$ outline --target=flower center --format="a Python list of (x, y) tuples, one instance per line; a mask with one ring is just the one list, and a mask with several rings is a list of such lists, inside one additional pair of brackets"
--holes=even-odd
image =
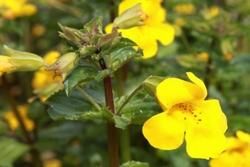
[(190, 103), (181, 103), (174, 105), (172, 108), (172, 110), (177, 110), (182, 112), (189, 113), (193, 114), (194, 108), (192, 104)]

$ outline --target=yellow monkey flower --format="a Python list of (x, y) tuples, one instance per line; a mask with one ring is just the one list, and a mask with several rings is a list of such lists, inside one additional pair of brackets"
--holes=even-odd
[(179, 3), (181, 4), (177, 4), (174, 8), (174, 12), (175, 12), (182, 15), (191, 15), (195, 13), (196, 11), (196, 7), (191, 3)]
[(209, 54), (206, 52), (202, 52), (196, 55), (196, 56), (199, 61), (204, 62), (208, 62), (209, 58)]
[[(119, 8), (119, 15), (120, 15), (127, 10), (132, 7), (136, 5), (140, 4), (143, 13), (141, 13), (142, 16), (139, 25), (139, 26), (134, 27), (127, 29), (119, 29), (119, 30), (122, 34), (122, 36), (128, 38), (137, 43), (137, 44), (143, 51), (144, 57), (143, 55), (143, 59), (150, 58), (156, 55), (158, 48), (157, 41), (160, 41), (163, 45), (167, 45), (171, 43), (173, 41), (175, 32), (174, 33), (174, 28), (169, 24), (165, 22), (166, 15), (166, 11), (165, 10), (161, 5), (161, 0), (124, 0), (120, 3)], [(109, 24), (106, 28), (106, 32), (111, 32), (113, 24)]]
[[(18, 106), (18, 108), (17, 108), (21, 117), (23, 120), (26, 127), (28, 131), (32, 131), (34, 128), (34, 122), (30, 119), (28, 118), (27, 113), (28, 112), (27, 107), (26, 105), (21, 105), (23, 106)], [(11, 130), (16, 130), (20, 125), (14, 113), (12, 112), (14, 111), (8, 111), (4, 113), (4, 117), (8, 123)]]
[(36, 13), (37, 11), (37, 7), (32, 4), (28, 3), (27, 0), (0, 0), (0, 15), (5, 18), (8, 19), (15, 19), (17, 17), (30, 16)]
[(50, 160), (45, 160), (43, 163), (43, 167), (62, 167), (62, 164), (60, 160), (56, 159), (48, 159)]
[[(35, 93), (40, 97), (42, 101), (45, 101), (49, 96), (51, 92), (54, 92), (61, 89), (63, 86), (63, 80), (61, 76), (55, 76), (54, 72), (45, 70), (44, 68), (43, 68), (38, 71), (35, 74), (32, 81), (32, 85)], [(57, 61), (60, 56), (60, 53), (57, 51), (50, 51), (44, 56), (44, 60), (47, 65), (51, 65)]]
[(213, 167), (249, 167), (250, 165), (250, 134), (241, 131), (237, 131), (236, 136), (237, 137), (231, 137), (227, 139), (227, 147), (225, 151), (217, 158), (210, 161), (210, 166)]
[(190, 72), (186, 74), (192, 82), (188, 82), (177, 78), (168, 78), (161, 82), (156, 88), (156, 95), (160, 104), (164, 111), (152, 117), (143, 124), (143, 134), (152, 146), (159, 149), (168, 150), (176, 149), (181, 146), (185, 137), (187, 153), (193, 158), (200, 158), (207, 159), (218, 156), (225, 148), (225, 143), (226, 139), (224, 135), (227, 128), (227, 121), (225, 116), (221, 109), (219, 101), (215, 99), (208, 100), (204, 100), (207, 95), (207, 91), (203, 81)]
[(220, 8), (217, 6), (212, 6), (208, 8), (203, 10), (202, 13), (205, 19), (209, 20), (214, 18), (218, 16), (220, 13)]

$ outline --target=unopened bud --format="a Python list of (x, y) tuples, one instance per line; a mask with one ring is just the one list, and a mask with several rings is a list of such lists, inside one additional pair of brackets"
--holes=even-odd
[(74, 52), (70, 52), (66, 54), (65, 54), (58, 59), (55, 63), (48, 67), (47, 66), (47, 70), (52, 71), (54, 71), (56, 75), (59, 75), (63, 77), (64, 78), (72, 71), (75, 66), (77, 58), (77, 56)]
[(91, 45), (86, 45), (88, 46), (82, 46), (84, 47), (80, 48), (80, 56), (83, 58), (88, 56), (91, 55), (96, 52), (96, 47)]
[(165, 78), (158, 76), (151, 76), (147, 78), (143, 83), (144, 87), (151, 95), (155, 95), (156, 89), (159, 83), (160, 84)]
[(130, 8), (123, 12), (120, 16), (116, 17), (113, 23), (114, 23), (114, 27), (117, 27), (123, 29), (127, 29), (135, 26), (139, 26), (144, 24), (144, 20), (145, 20), (147, 16), (143, 11), (140, 3), (139, 3), (134, 6)]
[(44, 60), (39, 56), (32, 53), (14, 50), (6, 46), (4, 46), (4, 49), (6, 53), (6, 55), (2, 56), (0, 56), (0, 73), (10, 72), (17, 71), (32, 71), (36, 70), (40, 68), (44, 65)]

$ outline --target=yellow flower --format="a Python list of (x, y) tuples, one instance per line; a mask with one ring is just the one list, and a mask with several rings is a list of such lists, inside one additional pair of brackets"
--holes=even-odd
[(209, 54), (206, 52), (202, 52), (196, 55), (198, 59), (199, 60), (203, 62), (207, 62), (209, 58)]
[(48, 159), (50, 160), (45, 160), (43, 163), (43, 167), (61, 167), (62, 165), (61, 161), (57, 159)]
[(179, 18), (175, 19), (175, 20), (174, 24), (180, 27), (184, 26), (186, 24), (186, 20), (182, 18)]
[(176, 20), (175, 18), (174, 25), (173, 25), (175, 29), (175, 34), (176, 36), (180, 36), (182, 33), (182, 27), (186, 24), (186, 20), (182, 18), (177, 18)]
[[(61, 78), (59, 77), (55, 77), (53, 73), (45, 70), (46, 69), (42, 69), (36, 72), (32, 81), (32, 85), (34, 89), (39, 89), (44, 87), (51, 83), (56, 82), (61, 80)], [(44, 56), (44, 60), (46, 64), (50, 65), (54, 63), (60, 56), (60, 53), (57, 51), (50, 51)]]
[(32, 29), (32, 35), (36, 37), (40, 37), (40, 36), (44, 35), (44, 34), (46, 30), (44, 26), (40, 24), (37, 24), (33, 26)]
[(8, 72), (10, 72), (14, 70), (14, 68), (15, 68), (13, 64), (10, 63), (10, 57), (8, 56), (4, 56), (0, 55), (0, 77), (3, 73)]
[(188, 82), (177, 78), (167, 78), (158, 85), (156, 89), (156, 96), (164, 111), (152, 117), (143, 124), (143, 134), (145, 137), (153, 147), (165, 150), (173, 150), (181, 146), (185, 137), (187, 153), (194, 158), (202, 158), (207, 159), (218, 156), (225, 148), (225, 143), (226, 139), (224, 135), (227, 128), (227, 121), (225, 116), (221, 109), (219, 101), (215, 99), (209, 100), (204, 100), (207, 95), (207, 91), (203, 81), (198, 78), (192, 73), (188, 72), (187, 75), (192, 82)]
[[(45, 101), (48, 97), (47, 91), (51, 91), (52, 92), (62, 88), (63, 84), (62, 81), (63, 81), (61, 76), (55, 76), (54, 72), (45, 70), (44, 68), (43, 68), (38, 71), (35, 74), (32, 81), (32, 86), (35, 91), (40, 97), (42, 101)], [(57, 51), (50, 51), (44, 56), (44, 60), (47, 65), (50, 65), (56, 62), (60, 56), (60, 53)]]
[(191, 15), (195, 13), (196, 11), (196, 7), (191, 3), (181, 3), (179, 4), (174, 7), (174, 12), (175, 12), (182, 15)]
[(223, 55), (225, 60), (230, 61), (233, 59), (234, 55), (230, 52), (225, 52), (227, 53), (223, 53), (225, 54)]
[(220, 8), (217, 6), (213, 6), (207, 9), (204, 9), (202, 13), (205, 19), (209, 20), (219, 15), (220, 11)]
[[(135, 27), (127, 29), (119, 29), (119, 30), (122, 34), (122, 36), (130, 39), (137, 43), (138, 46), (143, 49), (144, 54), (143, 58), (150, 58), (156, 55), (158, 49), (157, 42), (158, 41), (160, 41), (163, 45), (167, 45), (171, 43), (173, 41), (175, 32), (174, 33), (174, 28), (169, 24), (165, 22), (166, 15), (166, 11), (165, 10), (161, 5), (161, 0), (124, 0), (120, 3), (119, 8), (119, 14), (123, 13), (125, 11), (130, 8), (139, 3), (141, 4), (142, 11), (144, 12), (145, 18), (142, 25)], [(106, 32), (111, 32), (112, 26), (112, 24), (108, 24), (106, 28)]]
[(37, 11), (37, 7), (31, 4), (27, 3), (27, 0), (0, 0), (0, 9), (1, 7), (0, 13), (4, 18), (9, 19), (15, 19), (16, 17), (29, 16), (30, 16), (36, 13)]
[(231, 137), (227, 139), (227, 147), (225, 151), (217, 158), (210, 161), (210, 166), (213, 167), (249, 167), (250, 165), (250, 134), (245, 133), (241, 131), (237, 131), (236, 136), (237, 137)]
[[(21, 117), (24, 121), (24, 123), (28, 131), (32, 131), (34, 128), (34, 122), (30, 119), (27, 117), (27, 111), (28, 113), (27, 106), (25, 105), (21, 105), (23, 106), (18, 106), (18, 108), (17, 108)], [(14, 113), (12, 112), (14, 111), (9, 111), (4, 113), (4, 117), (8, 123), (11, 130), (15, 130), (20, 126), (19, 122), (16, 117)]]

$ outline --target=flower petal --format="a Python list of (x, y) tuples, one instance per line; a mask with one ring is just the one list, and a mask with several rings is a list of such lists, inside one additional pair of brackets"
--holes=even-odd
[[(192, 102), (197, 101), (204, 100), (204, 92), (200, 87), (200, 86), (195, 83), (188, 82), (177, 78), (167, 78), (158, 85), (156, 89), (156, 95), (160, 103), (165, 110), (168, 109), (174, 105), (180, 103), (188, 102)], [(198, 78), (197, 77), (195, 81), (197, 81)]]
[(143, 59), (146, 59), (154, 57), (157, 53), (158, 47), (157, 42), (154, 40), (150, 40), (146, 41), (146, 40), (141, 43), (137, 45), (143, 50)]
[(169, 114), (165, 112), (156, 115), (152, 117), (144, 123), (143, 128), (143, 134), (144, 136), (152, 146), (159, 149), (168, 150), (176, 149), (177, 148), (183, 143), (185, 126), (184, 125), (182, 117), (179, 117), (181, 116), (173, 113), (174, 114)]
[(175, 34), (175, 30), (174, 27), (169, 24), (163, 23), (165, 24), (161, 23), (163, 24), (160, 24), (152, 26), (147, 26), (148, 28), (148, 33), (150, 33), (155, 39), (160, 41), (163, 45), (167, 45), (173, 42)]
[(206, 100), (199, 105), (197, 110), (194, 111), (194, 115), (193, 119), (189, 119), (187, 126), (185, 139), (187, 144), (187, 152), (191, 157), (196, 158), (202, 158), (207, 159), (217, 157), (226, 147), (226, 139), (224, 135), (227, 128), (227, 121), (225, 116), (220, 107), (219, 100)]
[(14, 67), (13, 66), (10, 62), (10, 57), (8, 56), (4, 56), (0, 55), (0, 73), (9, 72), (11, 72), (12, 71)]
[(189, 79), (198, 86), (202, 89), (203, 93), (203, 97), (204, 99), (207, 95), (207, 90), (205, 85), (203, 81), (196, 76), (191, 72), (188, 72), (186, 73)]
[(113, 24), (109, 23), (111, 24), (106, 25), (105, 30), (106, 33), (111, 33), (112, 31)]

